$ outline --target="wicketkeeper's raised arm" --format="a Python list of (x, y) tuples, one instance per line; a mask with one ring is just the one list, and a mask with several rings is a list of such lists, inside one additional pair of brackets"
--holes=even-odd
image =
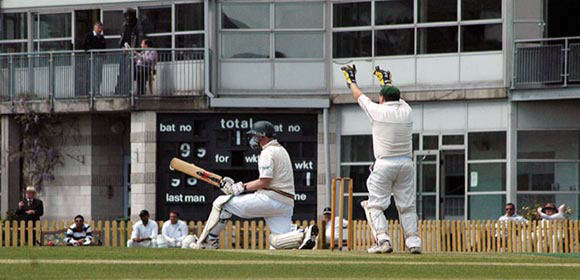
[(347, 83), (347, 87), (349, 87), (350, 88), (352, 93), (355, 100), (356, 101), (358, 101), (359, 97), (364, 94), (363, 93), (356, 83), (356, 67), (353, 63), (352, 65), (347, 65), (341, 68), (341, 70), (343, 73), (345, 77)]

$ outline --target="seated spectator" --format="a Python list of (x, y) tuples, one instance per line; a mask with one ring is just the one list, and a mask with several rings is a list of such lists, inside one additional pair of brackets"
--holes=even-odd
[(553, 203), (546, 203), (544, 207), (540, 207), (537, 209), (537, 213), (539, 217), (543, 220), (560, 220), (565, 219), (564, 213), (567, 205), (563, 204), (558, 208), (557, 209)]
[(81, 215), (77, 215), (74, 219), (74, 223), (67, 229), (66, 236), (64, 240), (65, 244), (72, 246), (89, 246), (93, 244), (92, 232), (90, 226), (84, 222), (84, 217)]
[(521, 216), (516, 213), (515, 205), (512, 203), (507, 203), (505, 207), (505, 212), (506, 214), (500, 217), (498, 221), (507, 221), (524, 222), (528, 222), (528, 220)]
[[(157, 52), (154, 50), (144, 50), (138, 53), (135, 53), (136, 68), (137, 92), (138, 95), (144, 95), (145, 93), (146, 82), (149, 81), (150, 91), (152, 91), (152, 72), (154, 72), (155, 66), (157, 62), (158, 56)], [(153, 47), (151, 40), (147, 39), (141, 40), (141, 49), (147, 49)]]
[(171, 211), (169, 214), (169, 220), (164, 223), (162, 228), (162, 232), (157, 238), (157, 244), (158, 248), (189, 248), (189, 245), (196, 239), (191, 235), (189, 235), (189, 228), (185, 222), (178, 219), (179, 215), (176, 211)]
[[(325, 229), (325, 242), (326, 244), (330, 244), (331, 236), (331, 216), (332, 212), (330, 207), (326, 207), (323, 211), (323, 220), (326, 224)], [(335, 244), (338, 244), (340, 230), (339, 225), (340, 218), (338, 216), (334, 218), (335, 228)], [(343, 244), (348, 238), (348, 221), (345, 219), (343, 219), (343, 225), (342, 229), (343, 233)]]
[(156, 247), (158, 231), (158, 226), (156, 222), (152, 220), (149, 220), (149, 212), (146, 210), (142, 210), (139, 215), (141, 220), (137, 222), (133, 226), (133, 230), (131, 235), (131, 239), (127, 241), (127, 247), (132, 248), (140, 247), (145, 248), (154, 248)]

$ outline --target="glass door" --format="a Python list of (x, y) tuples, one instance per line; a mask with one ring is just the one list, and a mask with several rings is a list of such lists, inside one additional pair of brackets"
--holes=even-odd
[(414, 151), (414, 160), (416, 176), (415, 177), (415, 186), (417, 198), (417, 209), (419, 220), (430, 220), (439, 219), (440, 207), (440, 188), (439, 183), (440, 169), (439, 150), (427, 150), (425, 151)]

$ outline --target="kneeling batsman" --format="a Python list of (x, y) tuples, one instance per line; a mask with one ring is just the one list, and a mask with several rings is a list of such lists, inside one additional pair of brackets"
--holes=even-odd
[[(247, 133), (250, 138), (249, 143), (252, 149), (262, 148), (258, 160), (259, 178), (248, 183), (236, 182), (232, 179), (227, 177), (223, 178), (220, 186), (225, 195), (221, 195), (213, 202), (213, 206), (205, 227), (199, 237), (189, 246), (193, 249), (217, 249), (219, 235), (232, 215), (247, 219), (258, 218), (264, 218), (271, 230), (270, 243), (272, 249), (312, 249), (316, 247), (316, 238), (319, 230), (315, 224), (303, 229), (291, 231), (291, 218), (293, 213), (294, 199), (294, 184), (293, 171), (290, 157), (285, 148), (279, 144), (275, 137), (275, 130), (273, 125), (266, 121), (259, 121), (254, 124), (251, 130)], [(256, 191), (250, 194), (245, 191)]]

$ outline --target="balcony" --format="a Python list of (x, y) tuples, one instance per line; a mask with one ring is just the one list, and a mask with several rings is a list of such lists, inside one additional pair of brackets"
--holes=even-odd
[(9, 113), (17, 111), (14, 104), (19, 100), (26, 100), (33, 104), (41, 111), (61, 112), (106, 111), (126, 111), (144, 109), (161, 109), (165, 107), (169, 109), (192, 109), (190, 105), (205, 102), (183, 102), (187, 101), (203, 100), (205, 84), (204, 49), (147, 49), (157, 51), (157, 63), (153, 65), (140, 63), (133, 52), (119, 49), (87, 52), (70, 51), (0, 54), (0, 113)]
[[(516, 90), (521, 89), (553, 89), (575, 87), (580, 86), (580, 37), (569, 37), (567, 38), (551, 38), (527, 40), (516, 40), (514, 43), (514, 52), (512, 89)], [(569, 91), (576, 91), (576, 89), (572, 89)]]

